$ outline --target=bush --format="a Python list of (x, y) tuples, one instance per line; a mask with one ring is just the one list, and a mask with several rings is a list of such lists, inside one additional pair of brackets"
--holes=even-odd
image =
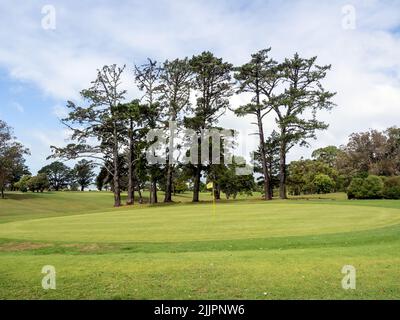
[(335, 183), (332, 178), (327, 175), (323, 174), (319, 174), (317, 175), (316, 175), (313, 181), (313, 184), (317, 193), (319, 194), (322, 193), (324, 194), (329, 193), (333, 191), (335, 187)]
[(174, 193), (178, 194), (182, 194), (188, 191), (188, 187), (185, 181), (183, 180), (176, 180), (178, 181), (174, 181), (174, 190), (173, 188)]
[(353, 178), (349, 186), (347, 191), (348, 199), (360, 199), (362, 198), (362, 194), (363, 186), (364, 179), (360, 178)]
[(383, 197), (383, 189), (384, 185), (382, 180), (380, 177), (372, 175), (365, 179), (365, 189), (366, 198), (369, 199), (379, 199)]
[(365, 178), (354, 178), (351, 182), (347, 193), (349, 199), (381, 199), (383, 196), (383, 192), (384, 184), (381, 178), (377, 176), (372, 176), (372, 175)]
[(68, 188), (65, 190), (70, 191), (79, 191), (79, 186), (78, 184), (74, 182), (75, 183), (71, 183), (70, 186), (69, 190)]
[(400, 199), (400, 177), (390, 177), (392, 178), (387, 178), (385, 181), (383, 191), (383, 197), (387, 199)]
[(49, 188), (49, 182), (46, 174), (42, 173), (32, 177), (28, 180), (27, 185), (30, 191), (35, 192), (43, 192), (44, 190)]
[(18, 182), (14, 184), (14, 187), (18, 189), (19, 191), (23, 192), (27, 192), (28, 190), (28, 181), (32, 178), (28, 175), (25, 175), (21, 177), (21, 178)]

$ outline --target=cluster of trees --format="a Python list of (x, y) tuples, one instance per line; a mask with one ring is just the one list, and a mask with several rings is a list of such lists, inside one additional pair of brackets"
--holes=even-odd
[(372, 175), (385, 176), (400, 176), (400, 128), (392, 127), (384, 131), (371, 130), (366, 132), (352, 134), (347, 145), (341, 148), (341, 152), (337, 155), (337, 167), (342, 173), (351, 177)]
[(4, 190), (7, 188), (12, 188), (14, 183), (18, 181), (24, 174), (29, 174), (29, 170), (25, 164), (24, 156), (29, 154), (29, 150), (23, 146), (20, 142), (16, 141), (16, 139), (13, 134), (12, 128), (7, 125), (4, 121), (0, 120), (0, 185), (1, 197), (4, 198)]
[(26, 192), (29, 190), (33, 192), (42, 192), (47, 189), (50, 189), (50, 184), (47, 175), (43, 173), (42, 173), (35, 176), (26, 175), (22, 176), (20, 180), (14, 184), (14, 188), (22, 192)]
[[(263, 177), (265, 199), (272, 199), (272, 192), (271, 165), (274, 161), (274, 152), (277, 151), (279, 158), (279, 196), (284, 200), (287, 196), (287, 173), (286, 154), (297, 144), (304, 146), (308, 145), (308, 139), (315, 138), (316, 130), (324, 130), (328, 128), (327, 124), (317, 119), (317, 110), (330, 110), (334, 105), (331, 100), (335, 94), (325, 90), (321, 82), (326, 76), (327, 71), (331, 69), (331, 65), (322, 66), (316, 65), (316, 56), (305, 60), (296, 53), (292, 59), (285, 59), (281, 64), (269, 57), (270, 48), (252, 55), (250, 62), (238, 68), (235, 77), (239, 83), (239, 92), (246, 92), (254, 95), (249, 103), (234, 111), (239, 116), (251, 114), (256, 116), (258, 133), (260, 140), (258, 157)], [(266, 140), (264, 136), (264, 120), (270, 113), (274, 115), (279, 132), (273, 132), (270, 138)]]
[(372, 130), (360, 133), (352, 134), (348, 144), (342, 148), (342, 150), (337, 159), (337, 165), (341, 173), (348, 176), (352, 179), (347, 191), (349, 199), (378, 199), (382, 198), (393, 199), (400, 199), (400, 128), (392, 127), (382, 131)]
[(79, 187), (81, 191), (91, 185), (95, 176), (93, 163), (84, 159), (78, 161), (72, 169), (61, 162), (57, 161), (45, 166), (39, 170), (37, 176), (31, 176), (28, 174), (22, 176), (20, 180), (14, 184), (14, 188), (23, 192), (25, 192), (29, 190), (33, 192), (42, 192), (47, 189), (57, 191), (68, 189), (68, 190), (77, 191)]
[[(85, 103), (81, 105), (68, 101), (69, 115), (61, 121), (72, 131), (72, 143), (63, 148), (52, 146), (52, 158), (71, 159), (84, 158), (93, 160), (102, 167), (97, 183), (101, 187), (106, 180), (114, 194), (114, 206), (121, 206), (120, 192), (126, 188), (128, 192), (127, 204), (133, 204), (135, 191), (141, 196), (141, 190), (147, 186), (150, 191), (150, 204), (158, 201), (157, 193), (159, 189), (165, 190), (164, 202), (171, 202), (176, 182), (187, 181), (193, 191), (193, 201), (197, 203), (204, 178), (213, 182), (217, 200), (221, 191), (233, 196), (240, 192), (250, 192), (253, 176), (232, 178), (232, 169), (228, 163), (216, 164), (211, 160), (206, 163), (176, 163), (170, 159), (171, 146), (175, 143), (171, 137), (165, 141), (166, 159), (165, 164), (159, 165), (148, 163), (144, 154), (151, 144), (145, 138), (150, 129), (169, 131), (171, 122), (177, 123), (177, 130), (191, 129), (195, 133), (198, 153), (204, 141), (203, 131), (207, 129), (222, 129), (217, 123), (229, 107), (239, 117), (253, 114), (259, 142), (255, 164), (262, 177), (259, 182), (262, 186), (265, 200), (272, 199), (274, 176), (272, 163), (278, 161), (280, 198), (286, 198), (287, 172), (286, 156), (290, 149), (297, 144), (307, 145), (310, 138), (315, 138), (316, 130), (325, 130), (329, 125), (317, 119), (317, 111), (330, 109), (335, 105), (330, 101), (334, 94), (325, 90), (321, 82), (331, 66), (317, 66), (315, 57), (306, 60), (297, 54), (279, 63), (269, 56), (270, 48), (254, 53), (247, 64), (236, 67), (209, 52), (204, 52), (191, 58), (177, 59), (160, 64), (150, 59), (145, 65), (135, 66), (133, 79), (143, 95), (140, 100), (126, 101), (126, 91), (121, 88), (122, 74), (126, 68), (113, 65), (103, 67), (89, 88), (80, 92)], [(249, 98), (248, 103), (237, 108), (230, 106), (230, 96), (243, 93)], [(278, 129), (271, 137), (267, 136), (265, 125), (267, 117), (274, 117)], [(177, 148), (181, 154), (190, 153), (190, 145), (185, 141)]]
[[(142, 190), (150, 190), (150, 203), (158, 203), (158, 190), (164, 191), (164, 202), (170, 202), (176, 193), (193, 190), (193, 202), (199, 201), (199, 194), (208, 182), (213, 182), (216, 200), (224, 193), (228, 198), (258, 190), (262, 192), (265, 200), (271, 200), (278, 189), (280, 198), (287, 198), (287, 191), (293, 195), (347, 191), (352, 181), (359, 185), (370, 176), (400, 176), (400, 128), (393, 127), (381, 132), (375, 130), (351, 135), (347, 144), (340, 147), (330, 146), (313, 151), (312, 159), (302, 159), (286, 164), (287, 153), (296, 145), (307, 146), (318, 130), (325, 130), (329, 125), (317, 119), (318, 111), (333, 109), (332, 98), (335, 94), (325, 90), (322, 82), (331, 66), (316, 65), (316, 57), (305, 59), (296, 54), (291, 58), (278, 62), (270, 57), (270, 49), (264, 49), (252, 55), (247, 63), (236, 67), (209, 52), (204, 52), (191, 58), (168, 60), (160, 64), (150, 59), (143, 65), (135, 66), (132, 81), (142, 93), (142, 97), (127, 102), (126, 92), (122, 87), (122, 76), (126, 68), (115, 65), (105, 66), (97, 72), (97, 76), (88, 89), (81, 90), (82, 104), (67, 101), (68, 115), (60, 121), (72, 131), (71, 143), (64, 147), (52, 146), (52, 158), (67, 160), (81, 159), (72, 170), (58, 160), (43, 168), (32, 178), (22, 159), (29, 151), (16, 141), (11, 130), (4, 122), (0, 122), (0, 185), (2, 192), (6, 187), (24, 190), (41, 191), (47, 188), (54, 190), (85, 188), (93, 182), (95, 165), (101, 167), (95, 180), (98, 190), (110, 188), (114, 195), (114, 206), (121, 206), (121, 191), (128, 191), (127, 204), (134, 204), (136, 191), (139, 195), (139, 201), (143, 203)], [(209, 137), (204, 135), (205, 130), (223, 130), (236, 133), (233, 128), (221, 128), (218, 123), (228, 108), (239, 117), (253, 116), (259, 147), (255, 150), (253, 167), (256, 174), (236, 175), (242, 159), (233, 157), (233, 162), (225, 160), (232, 156), (221, 153), (218, 162), (213, 159), (215, 146)], [(155, 142), (164, 150), (165, 161), (160, 164), (150, 163), (146, 155), (151, 152)], [(181, 160), (195, 152), (199, 160), (205, 145), (211, 155), (206, 162), (192, 163)], [(189, 130), (194, 133), (194, 139), (175, 140), (172, 130), (177, 133)], [(231, 97), (236, 94), (243, 96), (248, 102), (238, 107), (230, 106)], [(153, 129), (164, 132), (166, 139), (149, 141), (148, 133)], [(267, 118), (275, 119), (275, 130), (266, 127)], [(228, 142), (222, 138), (219, 143), (224, 151)], [(393, 180), (388, 180), (388, 188), (394, 184)]]
[(19, 190), (25, 192), (29, 190), (33, 191), (42, 192), (47, 189), (58, 191), (67, 188), (74, 190), (79, 186), (82, 191), (92, 183), (95, 176), (94, 169), (94, 164), (90, 161), (83, 159), (79, 161), (72, 169), (61, 162), (56, 161), (40, 169), (36, 176), (32, 176), (28, 168), (25, 164), (25, 156), (30, 154), (29, 150), (16, 140), (11, 127), (4, 121), (0, 119), (0, 185), (1, 197), (4, 198), (4, 192), (6, 189), (11, 190)]
[(400, 176), (400, 128), (392, 127), (382, 131), (372, 130), (350, 135), (348, 143), (340, 147), (330, 146), (313, 151), (312, 159), (295, 161), (291, 162), (288, 167), (289, 176), (288, 181), (290, 192), (296, 195), (300, 194), (325, 193), (336, 191), (348, 192), (350, 198), (395, 198), (397, 177)]
[(289, 192), (293, 195), (323, 193), (327, 193), (346, 190), (352, 178), (347, 176), (338, 168), (337, 160), (341, 152), (341, 149), (335, 146), (328, 146), (315, 150), (312, 154), (312, 159), (301, 159), (297, 161), (292, 161), (288, 166), (288, 178)]
[[(381, 132), (374, 130), (350, 135), (348, 144), (340, 147), (330, 146), (315, 150), (312, 154), (312, 159), (301, 159), (290, 163), (286, 169), (288, 175), (287, 182), (289, 192), (294, 195), (334, 192), (338, 191), (347, 192), (349, 199), (377, 199), (381, 198), (400, 199), (400, 129), (395, 126)], [(4, 121), (0, 121), (0, 177), (2, 195), (4, 198), (4, 189), (39, 192), (46, 190), (83, 190), (94, 182), (94, 163), (85, 159), (78, 161), (74, 167), (70, 168), (60, 161), (56, 161), (40, 169), (37, 175), (32, 177), (25, 163), (24, 156), (30, 152), (15, 140), (11, 129)], [(194, 179), (195, 166), (179, 163), (172, 166), (170, 179), (168, 166), (160, 167), (148, 164), (142, 152), (147, 146), (140, 129), (134, 133), (142, 139), (135, 139), (135, 150), (140, 150), (139, 159), (134, 151), (131, 158), (126, 153), (119, 154), (118, 167), (120, 174), (119, 185), (122, 190), (129, 190), (130, 185), (139, 192), (139, 198), (142, 203), (141, 189), (152, 189), (152, 179), (157, 179), (156, 187), (167, 193), (168, 184), (172, 195), (187, 191)], [(237, 175), (237, 170), (244, 159), (234, 158), (231, 164), (217, 164), (201, 167), (207, 174), (206, 180), (199, 181), (199, 191), (206, 191), (206, 183), (211, 181), (216, 184), (215, 193), (217, 200), (223, 192), (228, 199), (244, 193), (249, 194), (256, 190), (263, 191), (265, 186), (262, 161), (262, 151), (260, 147), (255, 153), (254, 170), (259, 173), (257, 184), (253, 175)], [(273, 131), (264, 144), (266, 152), (266, 164), (269, 182), (268, 186), (270, 195), (280, 186), (280, 143), (279, 134)], [(114, 178), (104, 165), (95, 180), (98, 190), (113, 188)], [(128, 159), (133, 159), (134, 164), (130, 173)], [(133, 174), (135, 185), (127, 179)], [(137, 105), (141, 106), (137, 100)]]
[(288, 181), (290, 193), (294, 195), (322, 193), (329, 193), (335, 191), (338, 184), (338, 174), (336, 170), (322, 161), (314, 159), (310, 160), (304, 160), (294, 161), (289, 164), (288, 169)]

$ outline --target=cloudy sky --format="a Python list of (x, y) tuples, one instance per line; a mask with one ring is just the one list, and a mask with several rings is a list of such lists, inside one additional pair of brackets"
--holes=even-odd
[[(49, 145), (64, 145), (67, 133), (58, 120), (64, 114), (66, 101), (79, 99), (79, 91), (88, 85), (101, 65), (115, 63), (127, 65), (124, 82), (131, 98), (138, 95), (133, 82), (132, 66), (140, 64), (149, 56), (160, 61), (169, 58), (190, 56), (208, 50), (236, 65), (246, 62), (252, 52), (271, 46), (273, 58), (280, 60), (297, 52), (305, 57), (318, 56), (319, 64), (332, 64), (332, 70), (324, 83), (326, 88), (337, 93), (335, 100), (337, 107), (331, 112), (320, 115), (330, 124), (329, 130), (320, 133), (310, 149), (296, 148), (290, 154), (291, 159), (309, 155), (314, 148), (331, 144), (339, 145), (344, 143), (350, 133), (371, 128), (381, 129), (400, 124), (400, 0), (327, 1), (321, 0), (288, 1), (246, 0), (224, 0), (94, 1), (82, 0), (56, 1), (0, 0), (0, 117), (12, 126), (19, 140), (29, 147), (32, 153), (27, 162), (33, 174), (46, 163), (45, 157), (50, 154)], [(221, 125), (244, 130), (251, 127), (251, 119), (238, 119), (228, 112)], [(42, 28), (50, 26), (45, 5), (51, 5), (55, 10), (55, 29)], [(243, 98), (234, 98), (232, 102), (233, 107), (241, 105)], [(274, 119), (270, 118), (266, 129), (269, 133), (274, 125)]]

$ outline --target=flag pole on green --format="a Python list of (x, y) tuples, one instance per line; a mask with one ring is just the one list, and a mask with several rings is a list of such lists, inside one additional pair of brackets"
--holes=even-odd
[(206, 187), (208, 190), (212, 190), (213, 200), (213, 213), (216, 214), (216, 203), (214, 188), (214, 184), (213, 182), (209, 182), (206, 186)]

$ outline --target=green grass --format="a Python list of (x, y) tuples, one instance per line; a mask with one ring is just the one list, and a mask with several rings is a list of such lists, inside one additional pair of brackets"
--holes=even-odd
[[(220, 201), (214, 209), (209, 194), (202, 194), (202, 204), (190, 204), (190, 193), (176, 197), (176, 204), (152, 206), (138, 205), (132, 207), (112, 208), (112, 194), (104, 192), (62, 192), (58, 193), (28, 194), (10, 193), (0, 204), (0, 299), (400, 299), (400, 201), (347, 201), (344, 194), (338, 194), (292, 198), (286, 201), (276, 200), (266, 203), (260, 200), (260, 196), (242, 197), (235, 201)], [(357, 268), (357, 290), (346, 291), (341, 288), (342, 266), (351, 264)], [(54, 265), (57, 272), (57, 290), (43, 290), (41, 286), (41, 270), (44, 265)]]

